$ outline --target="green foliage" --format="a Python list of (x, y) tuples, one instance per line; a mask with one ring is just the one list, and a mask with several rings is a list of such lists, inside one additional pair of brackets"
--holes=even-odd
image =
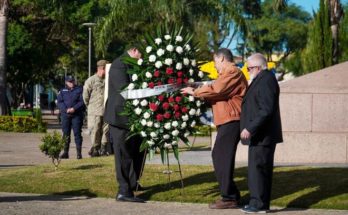
[(60, 159), (59, 155), (62, 150), (64, 147), (65, 140), (59, 133), (55, 131), (51, 136), (51, 134), (47, 134), (41, 139), (42, 143), (39, 147), (42, 152), (47, 156), (52, 159), (52, 163), (54, 164), (55, 168), (56, 169), (57, 169), (59, 164), (60, 164)]
[(329, 10), (326, 3), (325, 5), (325, 0), (320, 0), (320, 6), (319, 10), (314, 19), (309, 28), (309, 34), (306, 48), (303, 53), (303, 73), (307, 73), (315, 71), (332, 65), (332, 52), (333, 48), (332, 35), (330, 27), (330, 21)]
[(0, 116), (0, 130), (10, 132), (46, 132), (46, 124), (38, 121), (35, 118), (26, 116)]
[(348, 61), (348, 3), (346, 3), (346, 5), (344, 7), (344, 16), (339, 26), (340, 26), (339, 31), (339, 49), (341, 53), (339, 61), (341, 62)]

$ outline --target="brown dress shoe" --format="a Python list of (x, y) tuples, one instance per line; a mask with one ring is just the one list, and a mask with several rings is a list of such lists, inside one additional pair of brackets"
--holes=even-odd
[(218, 200), (217, 200), (213, 203), (209, 204), (209, 208), (212, 209), (237, 209), (238, 207), (238, 202), (235, 200), (224, 200), (220, 199)]

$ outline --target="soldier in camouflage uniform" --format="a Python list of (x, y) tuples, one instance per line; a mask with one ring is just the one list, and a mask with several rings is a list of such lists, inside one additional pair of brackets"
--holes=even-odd
[(83, 89), (83, 98), (84, 102), (87, 107), (87, 112), (88, 116), (87, 118), (87, 122), (89, 133), (91, 137), (92, 146), (89, 152), (89, 154), (91, 157), (107, 155), (106, 146), (108, 142), (108, 138), (109, 132), (108, 124), (104, 123), (103, 115), (104, 113), (104, 103), (105, 71), (105, 67), (108, 62), (105, 60), (99, 60), (97, 63), (97, 72), (86, 80)]

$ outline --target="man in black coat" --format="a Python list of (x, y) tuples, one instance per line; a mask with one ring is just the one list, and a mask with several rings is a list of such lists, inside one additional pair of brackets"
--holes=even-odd
[(279, 105), (279, 86), (274, 74), (267, 70), (267, 62), (264, 56), (260, 54), (254, 54), (249, 57), (247, 62), (248, 68), (252, 82), (249, 86), (242, 103), (241, 122), (241, 139), (243, 144), (249, 145), (248, 160), (248, 185), (250, 193), (250, 203), (241, 210), (247, 213), (260, 213), (265, 212), (270, 209), (270, 204), (275, 147), (277, 143), (283, 142)]
[(135, 136), (127, 140), (126, 139), (129, 131), (128, 120), (127, 116), (121, 116), (120, 113), (124, 111), (125, 100), (120, 93), (124, 87), (130, 83), (130, 78), (127, 73), (128, 65), (123, 62), (123, 57), (131, 57), (137, 59), (141, 59), (141, 54), (137, 48), (131, 47), (121, 56), (113, 61), (109, 73), (109, 78), (108, 97), (105, 108), (104, 117), (105, 122), (109, 124), (110, 134), (113, 141), (113, 145), (115, 160), (116, 177), (119, 187), (118, 193), (115, 199), (119, 201), (140, 202), (144, 202), (143, 200), (135, 197), (133, 192), (137, 189), (144, 155), (144, 152), (139, 152), (139, 148), (141, 143), (141, 139), (139, 136)]

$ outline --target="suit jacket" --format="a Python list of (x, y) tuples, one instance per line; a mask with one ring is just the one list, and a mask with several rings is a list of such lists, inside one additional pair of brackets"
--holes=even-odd
[(109, 79), (108, 98), (106, 102), (105, 110), (104, 115), (104, 121), (110, 125), (128, 129), (128, 120), (127, 116), (121, 116), (120, 113), (124, 111), (125, 100), (120, 93), (124, 87), (130, 83), (130, 78), (127, 73), (128, 67), (122, 60), (125, 56), (130, 56), (126, 53), (113, 61), (109, 71)]
[(280, 94), (279, 86), (274, 74), (267, 70), (262, 70), (252, 82), (247, 91), (242, 103), (241, 122), (241, 132), (245, 127), (251, 134), (251, 138), (248, 140), (242, 140), (242, 143), (248, 145), (272, 145), (283, 141), (279, 105), (279, 92)]

